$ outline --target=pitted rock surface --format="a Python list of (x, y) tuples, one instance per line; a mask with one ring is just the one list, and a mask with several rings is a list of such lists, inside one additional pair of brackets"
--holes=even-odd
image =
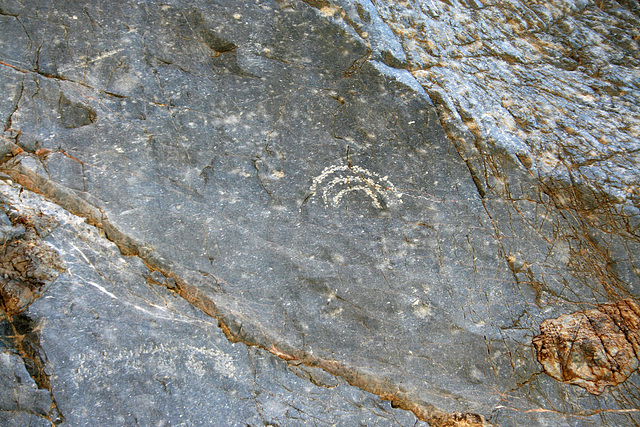
[(533, 339), (539, 362), (544, 366), (545, 372), (560, 381), (582, 386), (594, 394), (601, 394), (606, 386), (614, 386), (625, 381), (638, 368), (640, 351), (640, 307), (634, 300), (623, 300), (616, 303), (603, 304), (595, 309), (563, 315), (556, 319), (545, 320), (540, 326), (540, 334)]

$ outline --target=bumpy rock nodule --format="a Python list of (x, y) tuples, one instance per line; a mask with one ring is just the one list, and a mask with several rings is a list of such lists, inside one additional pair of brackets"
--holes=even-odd
[(594, 394), (601, 394), (607, 386), (615, 386), (625, 381), (639, 367), (640, 345), (640, 305), (633, 300), (626, 299), (613, 303), (605, 303), (594, 309), (576, 312), (542, 322), (540, 326), (540, 334), (533, 339), (538, 361), (542, 364), (547, 374), (560, 381), (581, 386)]

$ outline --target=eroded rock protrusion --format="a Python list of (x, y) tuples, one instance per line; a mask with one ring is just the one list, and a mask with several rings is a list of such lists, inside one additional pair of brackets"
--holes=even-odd
[(436, 427), (483, 427), (488, 425), (481, 415), (473, 413), (468, 413), (454, 412), (442, 416), (436, 417), (429, 421), (430, 425)]
[(613, 303), (602, 304), (595, 309), (566, 314), (554, 319), (545, 320), (540, 326), (541, 334), (533, 338), (538, 360), (543, 366), (545, 373), (560, 381), (583, 387), (593, 394), (601, 394), (606, 386), (614, 386), (624, 382), (639, 366), (638, 357), (640, 353), (640, 305), (629, 298)]
[(0, 319), (17, 315), (27, 308), (43, 292), (46, 285), (54, 281), (64, 267), (59, 255), (51, 248), (42, 242), (40, 235), (46, 232), (51, 226), (45, 217), (36, 213), (31, 214), (19, 214), (13, 211), (8, 211), (9, 215), (0, 211), (0, 257)]
[[(43, 242), (42, 238), (59, 225), (56, 221), (38, 211), (16, 211), (13, 207), (0, 203), (0, 377), (5, 378), (5, 391), (0, 393), (0, 411), (18, 411), (42, 417), (54, 425), (60, 424), (63, 419), (51, 390), (51, 380), (47, 371), (47, 358), (41, 346), (36, 322), (26, 314), (27, 307), (44, 292), (47, 286), (55, 280), (64, 268), (64, 263), (56, 251)], [(7, 375), (17, 378), (17, 384), (12, 385), (6, 381)], [(20, 366), (18, 356), (22, 361), (24, 366)]]

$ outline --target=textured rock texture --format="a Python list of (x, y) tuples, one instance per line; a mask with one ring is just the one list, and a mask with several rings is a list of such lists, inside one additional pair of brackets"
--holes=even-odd
[(56, 252), (42, 242), (41, 236), (47, 234), (52, 225), (47, 222), (40, 212), (25, 212), (21, 214), (9, 210), (0, 214), (0, 219), (3, 223), (0, 240), (2, 244), (0, 251), (0, 318), (20, 314), (26, 307), (43, 293), (45, 286), (55, 280), (60, 272), (64, 267)]
[[(640, 423), (634, 328), (608, 312), (623, 302), (633, 308), (640, 291), (638, 213), (638, 11), (636, 3), (377, 1), (247, 1), (222, 0), (25, 2), (0, 0), (0, 112), (3, 128), (0, 162), (4, 244), (1, 255), (5, 307), (0, 365), (3, 424), (240, 425), (623, 425)], [(617, 366), (592, 354), (613, 354), (612, 346), (590, 339), (612, 330), (632, 344), (619, 346)], [(600, 314), (604, 320), (575, 341), (566, 319)]]
[(534, 170), (544, 178), (584, 197), (594, 198), (593, 192), (609, 194), (616, 204), (638, 204), (638, 160), (640, 129), (639, 109), (640, 97), (638, 68), (640, 64), (640, 8), (636, 1), (574, 1), (570, 0), (493, 2), (489, 1), (419, 1), (373, 2), (385, 21), (398, 37), (405, 53), (403, 60), (438, 105), (443, 123), (462, 154), (471, 164), (483, 187), (496, 185), (491, 154), (497, 150), (505, 151), (525, 168)]
[(582, 386), (592, 393), (601, 394), (606, 386), (614, 386), (625, 381), (639, 367), (638, 356), (640, 352), (639, 333), (640, 317), (640, 306), (632, 300), (623, 300), (616, 303), (605, 303), (595, 309), (563, 315), (556, 319), (545, 320), (540, 327), (541, 334), (533, 338), (539, 362), (543, 365), (545, 372), (558, 380)]
[[(122, 257), (117, 247), (104, 238), (96, 228), (40, 198), (23, 194), (21, 202), (15, 189), (3, 188), (12, 206), (37, 205), (46, 216), (59, 224), (46, 239), (69, 267), (48, 290), (45, 296), (33, 303), (28, 316), (14, 316), (5, 326), (2, 342), (8, 352), (3, 353), (2, 419), (4, 425), (122, 425), (198, 425), (210, 422), (217, 425), (300, 425), (306, 424), (393, 425), (415, 425), (416, 421), (412, 413), (392, 408), (390, 404), (316, 368), (288, 364), (261, 350), (229, 342), (213, 319), (164, 287), (151, 285), (153, 275), (138, 257)], [(43, 361), (30, 362), (35, 355), (42, 357)]]

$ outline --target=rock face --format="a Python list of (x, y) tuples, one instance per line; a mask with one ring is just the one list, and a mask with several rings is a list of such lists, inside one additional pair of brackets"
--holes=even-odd
[[(165, 2), (0, 2), (3, 145), (0, 151), (4, 220), (2, 352), (0, 378), (3, 425), (185, 424), (250, 425), (590, 425), (638, 423), (635, 353), (623, 346), (616, 366), (589, 359), (592, 351), (612, 354), (611, 346), (590, 340), (606, 331), (632, 328), (609, 313), (622, 299), (631, 308), (640, 289), (636, 146), (638, 142), (637, 10), (632, 3), (620, 6), (555, 2), (530, 7), (522, 3), (434, 2), (176, 0)], [(588, 319), (594, 304), (613, 321), (586, 332), (582, 366), (568, 361), (571, 328), (563, 320), (578, 307)], [(582, 39), (601, 50), (568, 48)]]
[(601, 394), (606, 386), (615, 386), (625, 381), (639, 367), (638, 356), (640, 352), (640, 306), (632, 300), (623, 300), (616, 303), (602, 304), (596, 309), (561, 316), (557, 319), (545, 320), (540, 327), (541, 334), (533, 338), (533, 343), (537, 352), (538, 361), (543, 365), (545, 372), (560, 381), (580, 385), (595, 394)]
[(397, 36), (404, 49), (403, 61), (429, 93), (438, 106), (443, 125), (485, 189), (495, 186), (492, 153), (502, 150), (525, 167), (540, 174), (544, 181), (591, 200), (606, 192), (617, 205), (638, 204), (638, 154), (640, 130), (640, 96), (638, 68), (640, 64), (640, 8), (636, 1), (607, 2), (572, 0), (491, 2), (474, 0), (455, 2), (417, 0), (402, 2), (374, 2), (381, 16)]

